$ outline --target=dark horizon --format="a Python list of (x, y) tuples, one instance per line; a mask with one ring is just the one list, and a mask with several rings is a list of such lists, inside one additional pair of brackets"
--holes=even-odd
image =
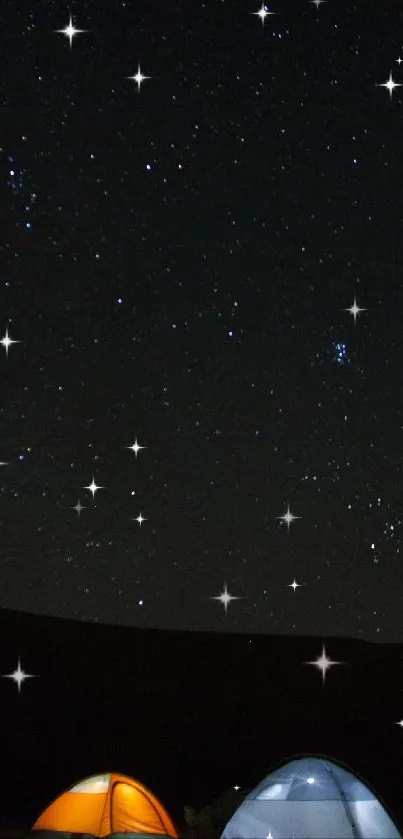
[[(294, 638), (221, 634), (164, 632), (53, 619), (0, 610), (0, 672), (2, 676), (15, 672), (18, 656), (24, 673), (37, 676), (22, 682), (20, 695), (13, 679), (0, 678), (2, 763), (4, 776), (0, 794), (3, 817), (15, 822), (24, 814), (24, 824), (32, 824), (47, 804), (79, 779), (105, 771), (116, 771), (138, 779), (158, 796), (176, 823), (182, 823), (185, 804), (198, 810), (235, 785), (251, 790), (276, 764), (294, 755), (319, 753), (347, 765), (376, 791), (396, 820), (402, 820), (399, 770), (402, 730), (396, 723), (403, 718), (399, 686), (402, 678), (397, 665), (403, 658), (403, 647), (343, 639)], [(324, 644), (329, 659), (342, 663), (327, 670), (324, 683), (320, 670), (303, 662), (316, 660)]]

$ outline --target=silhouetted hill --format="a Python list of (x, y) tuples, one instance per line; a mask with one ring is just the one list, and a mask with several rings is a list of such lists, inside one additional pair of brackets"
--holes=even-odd
[[(0, 673), (9, 674), (16, 669), (18, 656), (23, 670), (38, 677), (24, 681), (20, 693), (12, 679), (0, 679), (1, 711), (1, 804), (4, 823), (30, 825), (49, 801), (81, 777), (112, 769), (138, 778), (155, 792), (176, 820), (183, 821), (183, 805), (202, 807), (222, 791), (236, 784), (249, 788), (262, 779), (274, 763), (295, 753), (319, 752), (346, 762), (374, 787), (396, 819), (403, 823), (400, 767), (403, 753), (403, 729), (395, 723), (403, 717), (403, 645), (386, 645), (335, 638), (229, 635), (210, 633), (167, 632), (83, 623), (8, 611), (0, 611)], [(344, 662), (328, 670), (324, 686), (319, 670), (303, 663), (320, 657), (323, 642), (330, 660)]]

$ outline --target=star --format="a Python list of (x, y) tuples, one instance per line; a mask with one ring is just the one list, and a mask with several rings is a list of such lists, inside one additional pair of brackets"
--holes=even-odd
[(137, 439), (136, 437), (135, 442), (132, 446), (126, 448), (133, 450), (137, 458), (138, 451), (147, 447), (145, 447), (138, 445)]
[(139, 522), (139, 523), (141, 527), (142, 522), (148, 519), (142, 517), (141, 511), (139, 515), (135, 520)]
[(316, 661), (305, 662), (305, 664), (310, 664), (316, 666), (320, 670), (322, 670), (323, 685), (325, 681), (326, 670), (332, 666), (336, 664), (342, 664), (343, 662), (332, 661), (327, 657), (324, 644), (323, 646), (322, 655), (315, 660)]
[(383, 86), (389, 90), (391, 98), (394, 88), (398, 86), (402, 86), (401, 83), (397, 83), (393, 81), (392, 77), (392, 73), (390, 73), (390, 76), (387, 82), (380, 84), (376, 85), (379, 86)]
[(309, 0), (316, 6), (317, 16), (318, 14), (319, 8), (322, 3), (326, 1), (324, 0)]
[(288, 505), (287, 511), (283, 516), (279, 516), (275, 518), (283, 520), (287, 523), (288, 530), (290, 526), (291, 522), (297, 519), (299, 519), (302, 517), (297, 517), (293, 515), (290, 511), (290, 509)]
[(356, 298), (354, 298), (354, 304), (349, 308), (345, 309), (345, 311), (347, 311), (354, 316), (354, 321), (356, 325), (356, 319), (358, 314), (363, 311), (367, 311), (366, 309), (362, 309), (358, 307), (356, 302)]
[(8, 350), (10, 345), (16, 343), (20, 343), (20, 341), (13, 340), (9, 338), (8, 331), (6, 328), (6, 333), (4, 338), (0, 340), (2, 344), (6, 350), (6, 354), (8, 357)]
[(21, 668), (20, 658), (18, 658), (18, 662), (17, 669), (13, 673), (4, 675), (3, 674), (3, 678), (9, 678), (13, 680), (17, 684), (18, 688), (19, 694), (21, 690), (21, 685), (25, 679), (30, 678), (34, 678), (35, 676), (31, 674), (26, 674)]
[(140, 88), (142, 81), (152, 78), (153, 77), (149, 77), (142, 75), (140, 68), (140, 65), (138, 65), (138, 69), (137, 74), (131, 77), (126, 77), (137, 82), (138, 86), (138, 93), (140, 90)]
[(95, 482), (94, 483), (94, 478), (93, 476), (92, 484), (83, 488), (90, 490), (92, 493), (94, 498), (96, 491), (104, 487), (97, 486)]
[(219, 600), (223, 604), (225, 609), (225, 613), (227, 613), (228, 604), (233, 600), (238, 600), (243, 598), (232, 596), (228, 593), (227, 587), (227, 583), (225, 583), (224, 586), (224, 591), (221, 595), (212, 597), (209, 599), (215, 599)]
[(403, 59), (399, 57), (397, 60), (396, 60), (399, 65), (402, 63)]
[(270, 12), (263, 3), (261, 9), (257, 12), (251, 13), (260, 17), (262, 21), (262, 25), (264, 25), (264, 22), (267, 15), (271, 15), (275, 14), (274, 12)]
[(403, 719), (397, 722), (395, 723), (398, 725), (403, 728)]
[(78, 498), (77, 504), (71, 509), (75, 509), (77, 512), (79, 516), (82, 510), (86, 508), (80, 504), (80, 500)]
[(294, 577), (294, 580), (292, 584), (289, 584), (288, 588), (289, 587), (293, 587), (295, 593), (296, 588), (302, 586), (296, 582)]
[(75, 28), (72, 23), (72, 18), (70, 15), (70, 21), (68, 26), (67, 26), (63, 29), (54, 31), (63, 34), (65, 34), (70, 40), (70, 49), (72, 46), (72, 41), (73, 37), (77, 34), (86, 32), (86, 30), (80, 30)]

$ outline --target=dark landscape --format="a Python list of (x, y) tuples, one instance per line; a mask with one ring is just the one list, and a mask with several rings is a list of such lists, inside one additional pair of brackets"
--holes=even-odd
[[(205, 815), (197, 836), (216, 836), (223, 824), (213, 813), (225, 796), (236, 807), (244, 792), (262, 780), (274, 764), (296, 753), (321, 753), (347, 764), (375, 790), (399, 826), (403, 824), (403, 805), (400, 770), (403, 750), (403, 728), (396, 724), (403, 717), (402, 692), (403, 646), (333, 638), (300, 637), (296, 638), (184, 632), (167, 632), (75, 622), (2, 610), (0, 614), (0, 674), (14, 673), (19, 656), (22, 670), (36, 677), (24, 680), (20, 687), (10, 678), (0, 679), (2, 768), (1, 789), (2, 836), (9, 837), (26, 832), (50, 801), (83, 777), (107, 771), (117, 771), (140, 780), (158, 796), (170, 812), (180, 834), (186, 835), (185, 806)], [(324, 644), (329, 658), (343, 663), (328, 669), (324, 683), (321, 671), (303, 662), (317, 660)]]

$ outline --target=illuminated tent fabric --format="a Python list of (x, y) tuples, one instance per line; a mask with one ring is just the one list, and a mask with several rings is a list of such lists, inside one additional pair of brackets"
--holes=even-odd
[(365, 783), (349, 770), (326, 758), (309, 756), (290, 760), (278, 767), (246, 797), (227, 824), (222, 834), (221, 839), (307, 839), (401, 839), (401, 835), (383, 805)]
[(177, 833), (169, 816), (155, 796), (139, 782), (122, 775), (108, 773), (87, 778), (69, 789), (48, 806), (35, 823), (30, 834), (30, 839), (68, 839), (79, 836), (94, 837), (121, 837), (137, 839), (146, 839), (166, 837), (177, 839)]

